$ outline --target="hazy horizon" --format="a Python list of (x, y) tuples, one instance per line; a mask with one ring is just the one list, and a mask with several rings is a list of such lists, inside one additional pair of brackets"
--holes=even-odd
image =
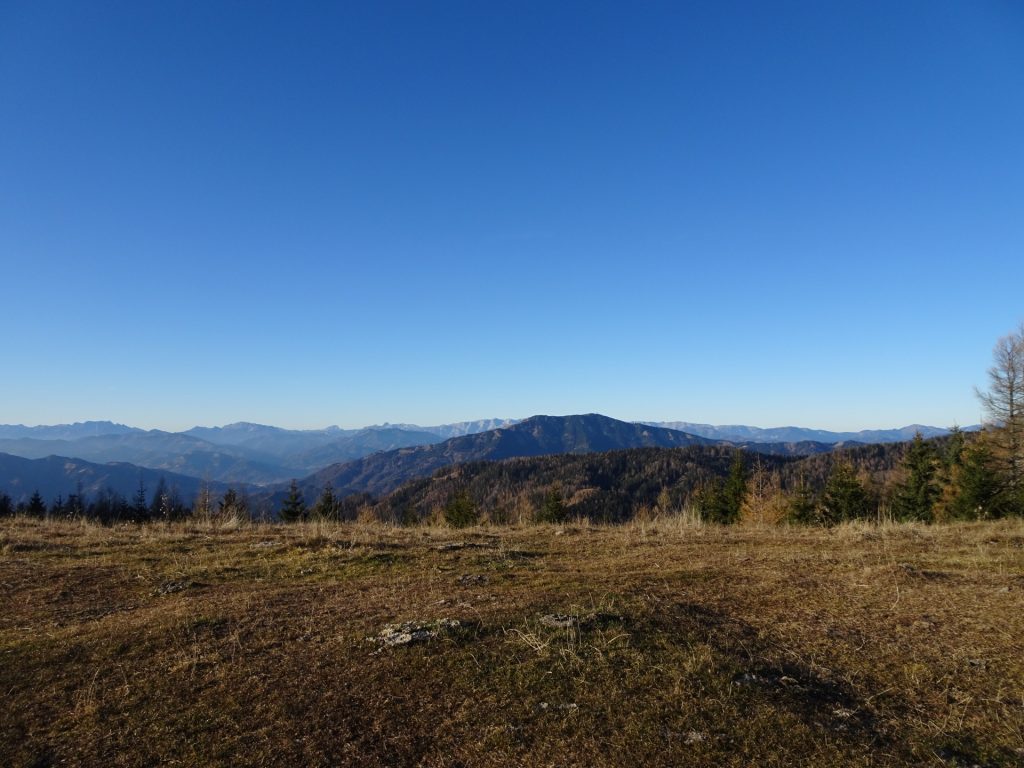
[[(523, 416), (487, 416), (476, 418), (457, 418), (439, 421), (386, 421), (351, 424), (326, 423), (309, 426), (305, 425), (294, 426), (250, 419), (240, 419), (235, 421), (210, 423), (191, 423), (186, 426), (163, 426), (144, 423), (133, 423), (111, 418), (81, 419), (46, 423), (0, 422), (0, 426), (23, 426), (27, 428), (62, 426), (93, 422), (109, 422), (121, 426), (174, 433), (187, 431), (194, 428), (220, 428), (236, 424), (247, 424), (301, 431), (316, 431), (334, 428), (353, 430), (375, 427), (406, 425), (426, 427), (494, 420), (520, 421), (536, 416), (561, 416), (580, 415), (575, 413), (540, 413)], [(743, 422), (711, 422), (697, 419), (657, 418), (622, 418), (613, 414), (592, 412), (622, 421), (636, 423), (672, 423), (676, 422), (719, 427), (741, 426), (767, 430), (787, 428), (798, 428), (834, 432), (854, 432), (895, 429), (918, 425), (941, 428), (974, 426), (982, 421), (944, 424), (919, 421), (840, 428), (810, 424), (789, 423), (769, 424), (754, 424)]]

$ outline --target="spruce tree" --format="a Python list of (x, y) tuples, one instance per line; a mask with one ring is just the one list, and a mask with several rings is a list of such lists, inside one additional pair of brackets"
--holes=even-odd
[(739, 518), (741, 509), (748, 492), (743, 451), (735, 451), (728, 475), (723, 488), (725, 506), (724, 508), (726, 519), (719, 521), (728, 524), (735, 523)]
[(840, 459), (834, 463), (826, 484), (821, 506), (821, 520), (827, 525), (833, 525), (838, 523), (868, 517), (869, 501), (866, 490), (856, 475), (852, 465)]
[(537, 518), (538, 522), (558, 524), (564, 522), (566, 515), (565, 503), (563, 501), (561, 489), (557, 486), (553, 486), (546, 493)]
[(731, 524), (737, 521), (747, 492), (747, 485), (742, 451), (734, 451), (728, 474), (725, 479), (717, 477), (704, 484), (695, 494), (695, 502), (704, 521), (719, 524)]
[(26, 510), (27, 514), (36, 517), (41, 517), (45, 516), (47, 509), (46, 505), (38, 490), (35, 490), (30, 499)]
[(931, 444), (924, 441), (920, 433), (917, 433), (904, 459), (903, 469), (906, 474), (905, 479), (897, 485), (893, 501), (893, 509), (898, 519), (931, 522), (934, 518), (934, 510), (940, 491), (936, 483), (937, 457)]
[(700, 487), (695, 493), (694, 501), (703, 521), (710, 523), (725, 524), (731, 521), (731, 514), (729, 500), (725, 492), (725, 485), (721, 477), (715, 477)]
[(461, 488), (455, 492), (444, 509), (444, 516), (447, 523), (456, 528), (468, 527), (478, 522), (478, 513), (474, 502), (465, 488)]
[(961, 464), (963, 452), (966, 446), (966, 437), (963, 431), (959, 426), (954, 424), (951, 428), (944, 448), (942, 452), (942, 462), (945, 472), (952, 473), (953, 469)]
[(805, 477), (801, 477), (789, 500), (788, 509), (788, 519), (792, 522), (805, 525), (819, 522), (818, 508), (812, 488)]
[(14, 505), (10, 496), (5, 493), (0, 493), (0, 517), (8, 517), (14, 515)]
[(339, 504), (334, 494), (332, 485), (329, 482), (323, 489), (312, 510), (312, 516), (320, 519), (327, 520), (337, 519), (339, 510)]
[(140, 476), (139, 484), (133, 499), (131, 510), (131, 515), (134, 520), (139, 521), (145, 520), (149, 514), (149, 509), (146, 499), (146, 490), (144, 482)]
[(280, 520), (288, 523), (297, 522), (305, 519), (307, 515), (307, 508), (302, 494), (295, 479), (292, 479), (289, 489), (289, 494), (283, 503), (280, 513)]
[(995, 458), (987, 437), (984, 433), (963, 451), (960, 465), (952, 478), (951, 497), (947, 505), (948, 514), (955, 519), (966, 520), (1003, 517), (1012, 511), (1012, 507), (1008, 504), (999, 464)]

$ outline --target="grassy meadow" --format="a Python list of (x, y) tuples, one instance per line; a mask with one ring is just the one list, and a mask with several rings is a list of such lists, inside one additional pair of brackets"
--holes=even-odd
[[(843, 525), (835, 528), (705, 527), (669, 520), (606, 527), (579, 525), (453, 529), (353, 524), (237, 525), (194, 524), (105, 526), (11, 518), (0, 522), (0, 691), (0, 766), (195, 766), (750, 766), (1024, 766), (1024, 521), (941, 525)], [(403, 621), (408, 634), (383, 642), (381, 632)]]

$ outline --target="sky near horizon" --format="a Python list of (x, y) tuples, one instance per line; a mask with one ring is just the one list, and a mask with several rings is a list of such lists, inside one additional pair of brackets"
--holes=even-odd
[(247, 420), (297, 428), (597, 412), (624, 419), (855, 429), (979, 422), (974, 386), (984, 386), (993, 343), (1024, 320), (1024, 4), (1007, 1), (554, 3), (0, 2), (0, 294), (4, 304), (0, 423), (56, 423), (101, 419), (166, 430)]

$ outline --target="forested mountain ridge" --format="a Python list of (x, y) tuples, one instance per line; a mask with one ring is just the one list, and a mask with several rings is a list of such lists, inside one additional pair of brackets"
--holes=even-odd
[[(743, 503), (775, 506), (774, 515), (790, 514), (788, 507), (804, 489), (809, 499), (823, 499), (837, 470), (849, 473), (863, 493), (867, 508), (876, 511), (893, 503), (906, 471), (907, 458), (919, 445), (931, 455), (937, 484), (940, 470), (960, 460), (965, 445), (948, 436), (929, 440), (859, 446), (803, 457), (760, 454), (723, 445), (695, 445), (679, 448), (641, 448), (597, 453), (551, 455), (465, 463), (438, 470), (430, 477), (413, 480), (378, 499), (363, 497), (358, 502), (380, 519), (402, 522), (436, 519), (459, 502), (492, 522), (526, 522), (551, 516), (605, 522), (621, 522), (643, 514), (679, 515), (683, 510), (697, 511), (708, 500), (701, 495), (724, 482), (738, 466), (740, 487), (736, 514)], [(356, 513), (356, 504), (345, 506), (349, 515)]]
[(398, 449), (365, 457), (354, 461), (329, 467), (303, 480), (300, 487), (307, 496), (315, 496), (328, 484), (341, 494), (362, 492), (379, 495), (389, 492), (408, 480), (429, 475), (441, 467), (468, 462), (550, 454), (604, 451), (635, 447), (670, 447), (714, 443), (706, 439), (675, 431), (620, 421), (596, 414), (562, 416), (536, 416), (510, 426), (486, 432), (452, 438), (438, 444)]

